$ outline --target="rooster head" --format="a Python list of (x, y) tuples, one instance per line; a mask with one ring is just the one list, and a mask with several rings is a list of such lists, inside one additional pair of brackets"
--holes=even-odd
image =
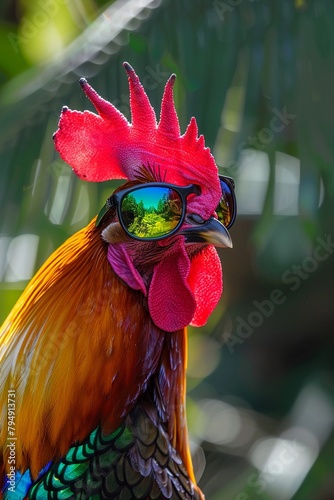
[[(148, 310), (154, 323), (164, 331), (176, 331), (190, 324), (200, 326), (204, 324), (217, 304), (222, 292), (222, 271), (220, 261), (214, 246), (231, 248), (232, 244), (227, 228), (217, 219), (217, 209), (222, 197), (222, 189), (217, 167), (209, 148), (205, 147), (203, 135), (199, 136), (195, 118), (191, 119), (185, 133), (181, 135), (173, 98), (174, 74), (168, 79), (163, 95), (159, 122), (140, 81), (132, 67), (125, 61), (124, 66), (128, 76), (130, 95), (131, 124), (114, 105), (100, 97), (84, 78), (79, 80), (84, 92), (94, 105), (98, 114), (87, 111), (82, 112), (63, 108), (57, 130), (54, 136), (55, 146), (60, 155), (72, 168), (79, 178), (93, 182), (101, 182), (113, 179), (127, 179), (126, 184), (119, 188), (120, 192), (138, 185), (155, 186), (160, 183), (181, 188), (190, 187), (184, 200), (186, 208), (179, 225), (172, 234), (163, 237), (142, 239), (126, 232), (119, 218), (120, 213), (109, 199), (101, 212), (96, 229), (101, 231), (101, 237), (108, 245), (107, 258), (114, 272), (133, 289), (141, 291), (147, 299)], [(231, 196), (235, 194), (231, 186)]]

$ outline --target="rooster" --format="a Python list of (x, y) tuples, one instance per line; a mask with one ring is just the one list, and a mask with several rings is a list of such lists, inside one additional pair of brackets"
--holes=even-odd
[(232, 247), (228, 229), (233, 223), (236, 211), (233, 180), (219, 175), (214, 159), (199, 133), (193, 117), (182, 136), (173, 99), (174, 74), (167, 81), (163, 95), (159, 122), (136, 73), (128, 63), (124, 63), (130, 90), (131, 123), (110, 103), (100, 97), (84, 79), (80, 80), (81, 87), (99, 113), (74, 111), (64, 107), (54, 136), (55, 148), (79, 178), (93, 182), (120, 179), (127, 180), (107, 200), (99, 215), (52, 254), (32, 280), (2, 326), (0, 334), (0, 447), (0, 495), (5, 499), (161, 499), (204, 499), (203, 493), (196, 484), (190, 453), (185, 412), (185, 377), (187, 354), (186, 326), (203, 326), (222, 294), (222, 269), (215, 247)]

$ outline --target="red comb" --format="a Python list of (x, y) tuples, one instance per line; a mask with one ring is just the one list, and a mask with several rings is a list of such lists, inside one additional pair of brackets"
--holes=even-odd
[(99, 182), (119, 178), (135, 179), (139, 167), (145, 165), (156, 166), (165, 181), (181, 185), (195, 183), (201, 186), (203, 195), (214, 199), (207, 211), (212, 211), (213, 205), (218, 203), (220, 192), (216, 165), (209, 149), (205, 147), (203, 135), (198, 138), (196, 119), (192, 118), (185, 133), (181, 137), (178, 119), (173, 98), (173, 86), (176, 78), (174, 74), (167, 80), (162, 100), (160, 118), (158, 125), (154, 110), (137, 75), (131, 66), (125, 61), (124, 67), (128, 75), (130, 94), (131, 124), (114, 105), (100, 97), (84, 78), (79, 80), (84, 92), (96, 108), (98, 115), (88, 111), (80, 112), (63, 108), (57, 131), (54, 136), (55, 146), (62, 158), (71, 165), (77, 176), (88, 181)]

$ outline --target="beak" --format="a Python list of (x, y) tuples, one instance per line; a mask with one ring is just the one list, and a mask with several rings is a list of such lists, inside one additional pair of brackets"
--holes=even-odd
[(223, 248), (232, 248), (233, 246), (231, 237), (228, 231), (224, 225), (218, 220), (212, 217), (207, 221), (183, 228), (177, 234), (182, 234), (185, 238), (185, 243), (197, 243), (208, 244)]

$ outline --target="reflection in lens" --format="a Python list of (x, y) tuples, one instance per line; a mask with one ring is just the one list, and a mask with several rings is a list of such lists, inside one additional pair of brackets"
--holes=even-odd
[(179, 194), (173, 189), (165, 187), (156, 187), (148, 186), (136, 189), (125, 195), (121, 203), (121, 211), (123, 223), (130, 234), (140, 238), (155, 238), (166, 235), (173, 231), (180, 221), (182, 213), (182, 201)]
[(234, 200), (231, 188), (227, 182), (221, 179), (220, 182), (222, 190), (222, 196), (220, 201), (216, 209), (218, 219), (226, 228), (231, 224), (234, 211)]

